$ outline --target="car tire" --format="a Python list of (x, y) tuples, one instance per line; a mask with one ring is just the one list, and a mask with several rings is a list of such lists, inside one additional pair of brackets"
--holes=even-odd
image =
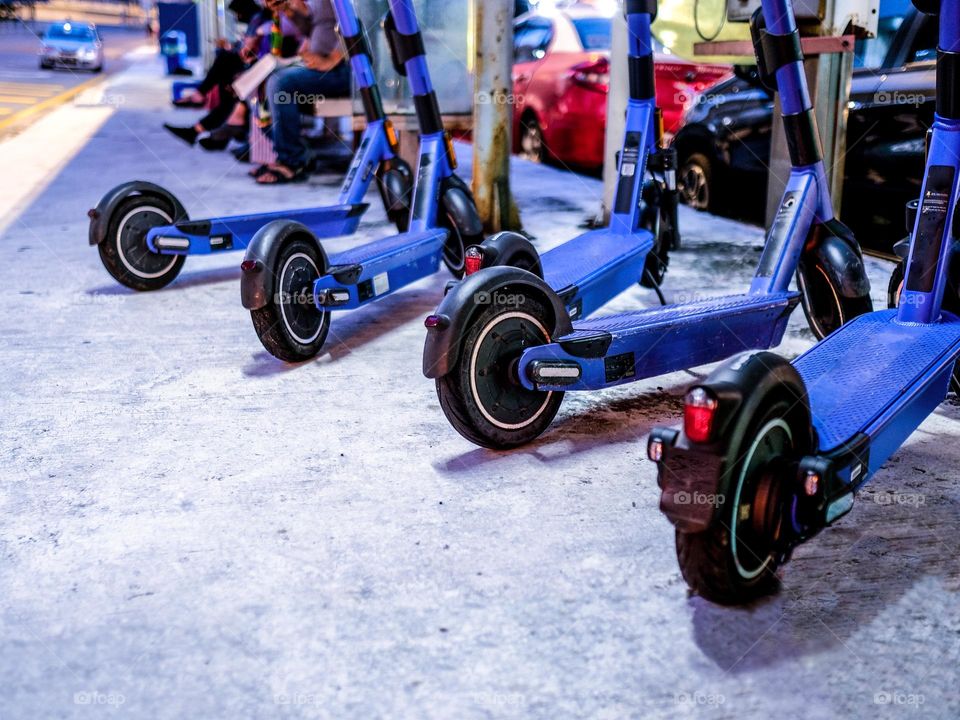
[(680, 198), (683, 203), (697, 210), (711, 212), (714, 205), (714, 195), (712, 183), (713, 175), (712, 163), (706, 155), (694, 152), (687, 157), (680, 163), (680, 169), (678, 173), (678, 186), (680, 193)]
[(547, 156), (542, 129), (536, 117), (532, 115), (527, 115), (521, 120), (520, 127), (520, 156), (533, 162), (540, 163), (545, 162)]

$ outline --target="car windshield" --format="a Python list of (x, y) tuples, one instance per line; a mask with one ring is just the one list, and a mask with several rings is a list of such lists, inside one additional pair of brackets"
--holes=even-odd
[(54, 25), (49, 28), (46, 34), (47, 39), (58, 40), (94, 41), (94, 31), (88, 27), (68, 25)]
[(572, 23), (577, 32), (584, 49), (589, 51), (596, 50), (609, 50), (611, 43), (611, 19), (601, 17), (572, 19)]
[(904, 19), (902, 16), (894, 16), (879, 19), (877, 37), (857, 40), (855, 46), (855, 67), (877, 68), (881, 67), (886, 57), (893, 39)]

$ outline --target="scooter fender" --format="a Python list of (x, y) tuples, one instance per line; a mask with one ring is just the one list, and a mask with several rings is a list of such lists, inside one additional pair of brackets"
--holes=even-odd
[(164, 188), (151, 182), (138, 180), (125, 182), (113, 188), (102, 197), (97, 206), (89, 211), (90, 223), (88, 237), (90, 246), (98, 245), (106, 239), (109, 224), (118, 205), (130, 196), (145, 195), (155, 195), (166, 199), (175, 209), (175, 223), (189, 219), (184, 207), (174, 195)]
[(482, 267), (486, 268), (505, 265), (514, 267), (521, 266), (542, 279), (543, 275), (542, 265), (538, 252), (529, 240), (520, 233), (509, 231), (504, 231), (496, 234), (485, 240), (478, 246), (483, 256)]
[(405, 231), (408, 223), (413, 184), (412, 172), (408, 164), (400, 158), (395, 157), (379, 164), (376, 174), (377, 182), (388, 218), (397, 225), (401, 232)]
[(661, 489), (660, 509), (680, 531), (691, 533), (703, 532), (712, 526), (722, 502), (690, 502), (691, 498), (720, 498), (730, 493), (732, 480), (730, 475), (735, 458), (727, 458), (731, 448), (740, 447), (757, 411), (775, 393), (787, 393), (794, 402), (793, 409), (802, 419), (797, 425), (808, 429), (809, 435), (797, 439), (801, 447), (811, 447), (813, 438), (808, 396), (802, 379), (790, 363), (776, 354), (765, 351), (738, 355), (719, 366), (700, 386), (708, 389), (718, 401), (714, 432), (709, 443), (693, 443), (683, 433), (673, 429), (655, 430), (651, 438), (663, 440), (663, 458), (658, 465), (658, 484)]
[(441, 190), (441, 198), (444, 210), (452, 217), (455, 227), (459, 229), (461, 235), (468, 238), (482, 236), (483, 232), (483, 226), (469, 188), (457, 174), (453, 174), (442, 181)]
[(817, 260), (829, 275), (832, 284), (845, 298), (864, 298), (870, 296), (870, 285), (859, 246), (852, 232), (837, 219), (814, 226), (806, 243), (799, 262), (798, 272), (805, 273), (810, 271)]
[(450, 288), (434, 314), (437, 322), (428, 331), (423, 353), (423, 373), (426, 377), (436, 379), (449, 373), (457, 364), (463, 337), (467, 332), (474, 317), (486, 305), (499, 294), (527, 294), (537, 297), (551, 312), (551, 337), (572, 332), (571, 321), (564, 305), (553, 290), (538, 276), (525, 270), (509, 266), (498, 266), (481, 270), (467, 277)]
[(244, 308), (251, 310), (259, 309), (267, 305), (275, 290), (276, 278), (276, 264), (280, 251), (286, 243), (295, 238), (308, 240), (316, 244), (322, 264), (321, 273), (326, 274), (329, 262), (321, 243), (307, 227), (299, 222), (281, 219), (272, 221), (263, 227), (256, 233), (245, 251), (241, 277), (241, 301)]

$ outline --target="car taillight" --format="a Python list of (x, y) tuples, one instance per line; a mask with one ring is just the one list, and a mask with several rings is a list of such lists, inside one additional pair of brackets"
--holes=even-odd
[(479, 247), (474, 246), (466, 248), (464, 264), (465, 270), (465, 275), (472, 275), (481, 269), (483, 259), (483, 255)]
[(684, 415), (684, 432), (689, 440), (702, 443), (709, 441), (713, 428), (718, 402), (705, 388), (695, 387), (685, 396)]
[(582, 63), (577, 65), (572, 68), (572, 80), (577, 84), (588, 89), (604, 93), (608, 92), (609, 86), (609, 70), (610, 66), (608, 58), (602, 57), (594, 61)]

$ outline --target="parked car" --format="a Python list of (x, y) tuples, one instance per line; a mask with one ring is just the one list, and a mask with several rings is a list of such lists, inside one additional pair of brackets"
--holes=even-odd
[[(923, 172), (926, 130), (932, 125), (935, 101), (937, 25), (936, 18), (910, 9), (902, 15), (881, 18), (878, 37), (857, 42), (847, 125), (847, 141), (841, 219), (852, 228), (866, 251), (890, 256), (893, 243), (905, 236), (904, 203), (919, 196)], [(683, 125), (673, 140), (679, 156), (678, 180), (683, 201), (696, 208), (762, 222), (764, 217), (774, 97), (760, 85), (754, 69), (738, 68), (735, 75), (705, 92), (686, 112)]]
[(41, 39), (41, 47), (39, 53), (39, 64), (41, 69), (49, 69), (57, 66), (84, 69), (99, 72), (103, 69), (104, 61), (102, 41), (95, 25), (91, 23), (78, 23), (65, 21), (52, 23), (47, 29)]
[[(602, 166), (610, 63), (611, 17), (588, 5), (573, 5), (552, 11), (534, 11), (518, 17), (514, 26), (515, 61), (513, 73), (514, 127), (514, 151), (536, 161), (551, 159), (592, 170)], [(692, 63), (672, 55), (661, 45), (654, 50), (658, 105), (663, 109), (665, 130), (671, 134), (678, 127), (683, 111), (699, 91), (731, 73), (731, 66)]]

